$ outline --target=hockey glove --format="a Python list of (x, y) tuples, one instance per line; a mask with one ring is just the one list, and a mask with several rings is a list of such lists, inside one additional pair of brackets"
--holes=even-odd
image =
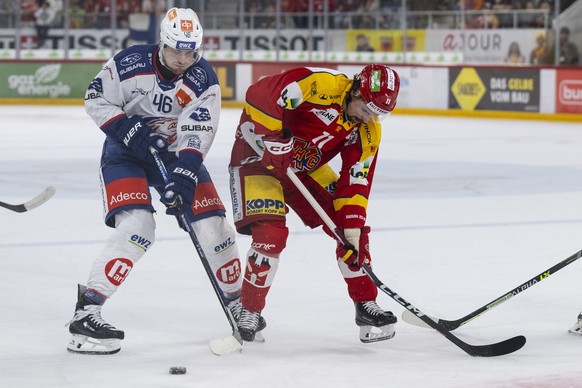
[(168, 145), (164, 139), (158, 134), (153, 131), (151, 127), (144, 122), (139, 116), (135, 115), (128, 119), (120, 125), (116, 132), (116, 136), (120, 140), (135, 153), (138, 158), (145, 161), (148, 160), (152, 160), (152, 156), (150, 152), (149, 147), (151, 146), (159, 152), (167, 151)]
[(369, 251), (369, 233), (371, 228), (367, 226), (361, 229), (355, 228), (348, 228), (343, 231), (345, 237), (349, 244), (338, 244), (336, 251), (338, 259), (344, 261), (350, 270), (355, 272), (360, 270), (363, 265), (369, 265), (371, 261), (371, 257)]
[(184, 151), (179, 154), (178, 160), (172, 164), (169, 170), (168, 182), (161, 197), (161, 201), (167, 206), (166, 213), (170, 215), (179, 215), (181, 204), (191, 205), (194, 199), (195, 189), (198, 182), (197, 172), (202, 162), (202, 156), (196, 152), (188, 151)]
[(292, 161), (293, 149), (293, 139), (290, 130), (283, 129), (283, 137), (277, 136), (266, 136), (263, 138), (264, 152), (261, 162), (277, 179), (281, 180), (286, 174), (286, 172)]

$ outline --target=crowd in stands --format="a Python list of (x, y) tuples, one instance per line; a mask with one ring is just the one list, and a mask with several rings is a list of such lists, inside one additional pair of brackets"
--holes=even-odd
[[(553, 13), (553, 0), (416, 0), (406, 2), (408, 15), (407, 28), (547, 28)], [(401, 0), (313, 0), (312, 10), (317, 16), (312, 21), (313, 27), (373, 29), (396, 29), (401, 27)], [(276, 0), (245, 0), (245, 26), (251, 28), (275, 28), (275, 18)], [(281, 25), (286, 27), (305, 28), (309, 26), (309, 0), (281, 0)], [(561, 4), (562, 11), (574, 1), (563, 0)], [(326, 24), (321, 15), (325, 11), (330, 14)]]
[[(55, 15), (50, 27), (61, 28), (65, 20), (64, 11), (69, 10), (69, 28), (111, 28), (111, 0), (70, 0), (66, 9), (64, 0), (20, 0), (20, 22), (22, 27), (33, 26), (37, 24), (38, 10), (43, 8), (51, 10)], [(155, 11), (156, 1), (152, 0), (116, 0), (116, 19), (118, 28), (127, 28), (130, 13), (150, 13)], [(0, 0), (0, 25), (13, 28), (16, 24), (14, 20), (16, 13), (13, 0)]]
[[(416, 0), (406, 2), (408, 17), (406, 23), (407, 28), (548, 28), (553, 14), (554, 0)], [(369, 29), (397, 29), (402, 27), (401, 11), (402, 0), (312, 0), (312, 10), (309, 0), (280, 0), (280, 9), (282, 13), (278, 23), (281, 28), (321, 28), (344, 29), (348, 28)], [(70, 0), (68, 7), (70, 28), (109, 28), (111, 21), (111, 0)], [(244, 0), (244, 27), (249, 28), (277, 28), (276, 10), (276, 0)], [(56, 14), (53, 27), (61, 27), (64, 20), (64, 0), (20, 0), (21, 21), (25, 25), (33, 25), (35, 21), (34, 14), (40, 6), (40, 1), (46, 1)], [(130, 13), (154, 12), (156, 2), (152, 0), (117, 0), (116, 17), (119, 28), (127, 28)], [(0, 18), (5, 26), (11, 26), (10, 19), (14, 15), (13, 0), (0, 0)], [(575, 0), (560, 0), (561, 11), (569, 6)], [(235, 4), (239, 5), (239, 0), (230, 0)], [(315, 17), (310, 17), (310, 12), (314, 12)], [(239, 18), (233, 15), (238, 24)]]

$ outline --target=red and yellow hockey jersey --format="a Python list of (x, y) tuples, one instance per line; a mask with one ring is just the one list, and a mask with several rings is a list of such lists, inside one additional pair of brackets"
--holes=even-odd
[[(261, 79), (249, 88), (246, 95), (246, 102), (237, 133), (231, 164), (235, 166), (259, 160), (262, 155), (262, 136), (283, 135), (283, 129), (290, 130), (294, 138), (292, 167), (299, 173), (308, 173), (324, 187), (329, 187), (333, 193), (336, 222), (343, 228), (364, 226), (369, 195), (375, 167), (375, 159), (381, 139), (381, 124), (375, 119), (367, 123), (359, 124), (346, 121), (343, 114), (344, 102), (354, 81), (346, 75), (331, 69), (315, 68), (296, 68), (280, 74)], [(341, 158), (341, 169), (338, 177), (326, 164), (339, 154)]]

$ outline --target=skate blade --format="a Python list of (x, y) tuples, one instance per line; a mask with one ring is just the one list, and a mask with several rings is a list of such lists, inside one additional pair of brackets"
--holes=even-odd
[(255, 333), (255, 338), (253, 342), (256, 343), (265, 343), (265, 338), (261, 331)]
[(360, 326), (360, 341), (364, 343), (370, 343), (382, 341), (391, 339), (395, 336), (395, 332), (394, 328), (395, 324), (391, 324), (380, 327), (368, 326)]
[(571, 327), (568, 331), (569, 333), (578, 335), (582, 335), (582, 322), (578, 322), (578, 323)]
[(67, 346), (67, 350), (72, 353), (91, 355), (108, 355), (118, 353), (121, 347), (119, 339), (97, 339), (81, 335), (75, 335), (73, 334), (69, 343)]

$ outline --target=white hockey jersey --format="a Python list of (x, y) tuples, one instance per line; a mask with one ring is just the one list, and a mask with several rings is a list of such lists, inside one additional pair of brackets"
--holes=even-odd
[(203, 57), (183, 74), (171, 80), (163, 79), (155, 59), (158, 54), (158, 45), (136, 45), (123, 50), (108, 61), (104, 67), (91, 82), (85, 96), (85, 107), (88, 114), (105, 133), (114, 138), (117, 128), (130, 117), (138, 115), (155, 131), (165, 138), (170, 144), (169, 150), (177, 152), (184, 150), (199, 152), (204, 159), (210, 149), (218, 127), (221, 103), (221, 95), (217, 77), (209, 63)]

